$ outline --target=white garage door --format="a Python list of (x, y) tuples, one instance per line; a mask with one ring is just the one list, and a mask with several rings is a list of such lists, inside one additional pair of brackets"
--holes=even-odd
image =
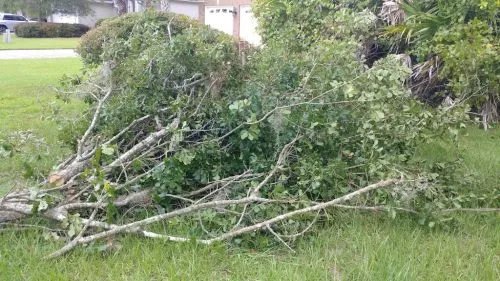
[(50, 21), (54, 22), (55, 23), (67, 23), (74, 24), (79, 22), (78, 20), (78, 16), (74, 15), (66, 15), (58, 13), (52, 15)]
[(257, 31), (257, 22), (253, 15), (252, 11), (250, 6), (241, 6), (240, 17), (240, 35), (241, 39), (248, 42), (253, 45), (261, 45), (261, 38)]
[(206, 7), (205, 12), (205, 23), (213, 28), (224, 32), (233, 36), (234, 7), (228, 6), (218, 6), (216, 7)]
[(199, 17), (199, 4), (197, 3), (188, 3), (176, 2), (172, 1), (171, 3), (170, 1), (169, 11), (174, 13), (186, 15), (194, 19), (198, 19)]

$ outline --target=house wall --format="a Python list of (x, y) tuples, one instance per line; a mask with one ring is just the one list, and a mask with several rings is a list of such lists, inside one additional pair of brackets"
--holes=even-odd
[(240, 26), (239, 33), (241, 41), (245, 41), (255, 46), (258, 46), (262, 44), (262, 39), (258, 31), (258, 24), (257, 20), (254, 16), (251, 5), (240, 5)]
[(79, 16), (78, 19), (78, 23), (84, 24), (91, 27), (95, 26), (95, 24), (99, 19), (111, 17), (118, 15), (116, 10), (113, 6), (112, 4), (102, 3), (93, 3), (91, 4), (91, 8), (94, 12), (86, 16)]
[(48, 20), (51, 22), (58, 23), (69, 23), (71, 24), (78, 23), (78, 16), (74, 15), (73, 15), (54, 14), (50, 16)]
[(90, 27), (94, 27), (98, 19), (112, 17), (117, 15), (116, 11), (112, 4), (104, 3), (91, 3), (90, 6), (93, 12), (86, 16), (70, 15), (55, 14), (50, 17), (48, 21), (59, 23), (78, 23), (86, 25)]
[(169, 11), (174, 13), (181, 14), (188, 16), (194, 19), (200, 19), (200, 11), (205, 9), (204, 8), (203, 2), (193, 1), (178, 1), (172, 0), (169, 4)]
[(129, 13), (132, 12), (140, 12), (144, 11), (144, 8), (140, 2), (141, 1), (135, 0), (129, 0), (127, 3), (127, 10)]
[[(215, 6), (230, 6), (234, 7), (237, 13), (234, 17), (233, 26), (233, 34), (234, 36), (239, 38), (240, 34), (240, 22), (241, 6), (244, 5), (251, 5), (252, 1), (253, 0), (205, 0), (204, 4), (206, 7)], [(203, 8), (204, 9), (200, 9), (200, 20), (203, 24), (205, 21), (205, 9)]]

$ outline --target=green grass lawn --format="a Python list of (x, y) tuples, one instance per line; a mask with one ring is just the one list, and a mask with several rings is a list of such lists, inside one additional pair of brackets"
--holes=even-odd
[(43, 170), (47, 170), (68, 151), (57, 143), (57, 128), (55, 122), (50, 119), (53, 112), (60, 111), (64, 114), (77, 114), (81, 108), (82, 103), (76, 101), (68, 104), (56, 100), (53, 87), (58, 85), (59, 80), (63, 74), (77, 73), (83, 64), (77, 59), (54, 59), (50, 60), (0, 60), (0, 140), (12, 140), (28, 153), (16, 153), (13, 158), (5, 159), (0, 159), (0, 194), (10, 188), (13, 183), (23, 184), (23, 167), (25, 163), (34, 163)]
[[(500, 227), (495, 217), (468, 217), (466, 223), (452, 231), (430, 230), (416, 226), (413, 220), (399, 219), (397, 224), (381, 215), (354, 215), (351, 213), (337, 216), (335, 224), (311, 238), (301, 241), (293, 253), (275, 249), (263, 252), (224, 246), (205, 246), (148, 240), (130, 237), (120, 239), (120, 248), (112, 252), (100, 253), (90, 248), (80, 248), (63, 258), (47, 261), (42, 259), (45, 255), (63, 245), (42, 240), (41, 235), (30, 231), (0, 233), (0, 280), (73, 280), (132, 280), (136, 281), (151, 280), (281, 280), (288, 281), (319, 280), (400, 281), (404, 280), (439, 281), (459, 280), (470, 281), (497, 281), (500, 276)], [(339, 275), (343, 279), (334, 279)]]
[[(383, 281), (417, 280), (428, 281), (468, 280), (487, 281), (500, 280), (500, 216), (492, 214), (486, 215), (464, 215), (459, 217), (457, 223), (449, 229), (430, 229), (419, 226), (413, 218), (399, 217), (396, 221), (390, 220), (386, 214), (357, 214), (353, 212), (337, 212), (324, 230), (299, 242), (294, 253), (289, 252), (278, 244), (275, 248), (264, 251), (238, 248), (224, 245), (206, 246), (151, 240), (128, 236), (116, 239), (117, 250), (106, 252), (97, 252), (94, 247), (81, 247), (63, 258), (47, 261), (43, 257), (62, 246), (63, 242), (45, 241), (41, 232), (32, 230), (18, 231), (0, 229), (0, 280), (72, 280), (244, 280), (378, 280)], [(56, 163), (68, 151), (57, 142), (57, 131), (55, 122), (42, 118), (56, 106), (66, 115), (78, 114), (84, 106), (78, 102), (73, 102), (68, 105), (54, 101), (54, 93), (49, 86), (56, 85), (61, 74), (77, 72), (81, 65), (77, 59), (0, 61), (0, 139), (8, 137), (18, 131), (31, 131), (34, 136), (44, 139), (46, 151), (38, 164), (46, 168)], [(473, 189), (500, 189), (500, 129), (485, 132), (471, 127), (462, 139), (458, 149), (462, 151), (466, 167), (482, 180)], [(0, 189), (18, 183), (27, 156), (33, 156), (42, 152), (35, 144), (27, 142), (28, 152), (0, 161)], [(454, 157), (456, 150), (444, 143), (422, 147), (420, 157), (446, 160)]]
[(14, 35), (13, 34), (11, 43), (4, 43), (2, 38), (0, 42), (0, 50), (10, 50), (33, 49), (74, 49), (78, 44), (80, 38), (20, 38)]
[(446, 142), (440, 141), (421, 147), (419, 151), (418, 156), (425, 159), (431, 159), (435, 161), (452, 161), (460, 157), (463, 159), (463, 166), (458, 172), (474, 177), (473, 186), (466, 185), (462, 188), (478, 193), (500, 194), (500, 128), (485, 131), (474, 127), (469, 127), (463, 133), (459, 140), (458, 147), (455, 147)]

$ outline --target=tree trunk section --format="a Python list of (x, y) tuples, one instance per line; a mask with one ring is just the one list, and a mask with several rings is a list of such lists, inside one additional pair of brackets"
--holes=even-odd
[(125, 0), (114, 0), (115, 7), (118, 9), (118, 15), (123, 15), (127, 13), (127, 1)]

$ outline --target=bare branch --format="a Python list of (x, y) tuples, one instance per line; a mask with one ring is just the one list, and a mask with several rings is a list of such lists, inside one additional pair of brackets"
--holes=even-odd
[(111, 95), (112, 93), (112, 89), (109, 89), (103, 98), (99, 99), (97, 106), (96, 105), (96, 110), (93, 116), (91, 123), (82, 137), (78, 142), (77, 153), (77, 159), (83, 155), (83, 149), (85, 144), (91, 133), (94, 129), (97, 123), (101, 111), (104, 104)]
[(271, 178), (275, 175), (278, 170), (282, 168), (281, 166), (284, 162), (288, 156), (293, 146), (300, 137), (295, 137), (290, 143), (286, 144), (280, 153), (276, 164), (272, 171), (268, 174), (266, 178), (257, 186), (255, 188), (252, 192), (250, 196), (258, 196), (260, 189), (268, 183)]
[(239, 180), (250, 178), (256, 178), (260, 177), (264, 175), (263, 173), (256, 174), (250, 173), (252, 171), (245, 171), (244, 173), (236, 176), (233, 176), (229, 177), (216, 181), (210, 183), (204, 187), (186, 194), (182, 195), (184, 197), (192, 197), (200, 194), (213, 189), (214, 188), (223, 183), (230, 182), (235, 182)]
[(108, 168), (119, 167), (124, 163), (130, 160), (131, 158), (145, 149), (149, 148), (151, 146), (170, 132), (177, 129), (180, 121), (177, 117), (172, 122), (168, 127), (154, 133), (152, 133), (146, 138), (137, 144), (114, 161), (106, 167)]
[(127, 132), (136, 125), (150, 118), (151, 116), (149, 115), (147, 115), (137, 119), (132, 122), (125, 128), (113, 137), (104, 143), (106, 145), (108, 145), (114, 142), (120, 138), (121, 136)]
[[(173, 211), (169, 213), (154, 216), (146, 219), (123, 225), (114, 227), (106, 231), (78, 239), (72, 246), (65, 249), (66, 252), (80, 244), (84, 244), (120, 233), (124, 232), (137, 231), (141, 227), (165, 220), (180, 216), (194, 213), (200, 210), (218, 207), (222, 207), (232, 205), (239, 205), (253, 203), (271, 203), (276, 201), (268, 199), (253, 197), (245, 197), (247, 198), (232, 200), (222, 200), (193, 205)], [(353, 198), (377, 189), (400, 183), (402, 181), (394, 180), (386, 180), (368, 186), (334, 200), (283, 214), (271, 219), (247, 227), (241, 228), (208, 240), (199, 240), (198, 242), (205, 244), (210, 244), (214, 242), (229, 239), (242, 234), (269, 227), (273, 224), (291, 217), (310, 212), (322, 210), (336, 205), (343, 202), (351, 200)], [(187, 241), (181, 238), (180, 241)]]
[(398, 180), (386, 180), (368, 186), (328, 202), (322, 203), (309, 207), (286, 213), (265, 221), (227, 233), (216, 238), (208, 240), (212, 243), (216, 241), (221, 241), (229, 239), (242, 234), (252, 232), (261, 229), (266, 228), (271, 225), (283, 220), (287, 219), (291, 217), (310, 212), (322, 210), (336, 205), (350, 200), (353, 198), (377, 189), (378, 189), (392, 185), (402, 183)]
[(453, 209), (449, 209), (443, 210), (440, 212), (444, 213), (461, 212), (482, 213), (495, 212), (496, 212), (500, 213), (500, 208), (457, 208)]
[(78, 241), (84, 234), (90, 225), (91, 223), (95, 218), (99, 209), (100, 205), (107, 197), (107, 195), (103, 195), (96, 204), (96, 205), (91, 215), (77, 236), (70, 242), (62, 248), (54, 252), (46, 257), (48, 259), (54, 258), (60, 256), (74, 248), (77, 245)]

